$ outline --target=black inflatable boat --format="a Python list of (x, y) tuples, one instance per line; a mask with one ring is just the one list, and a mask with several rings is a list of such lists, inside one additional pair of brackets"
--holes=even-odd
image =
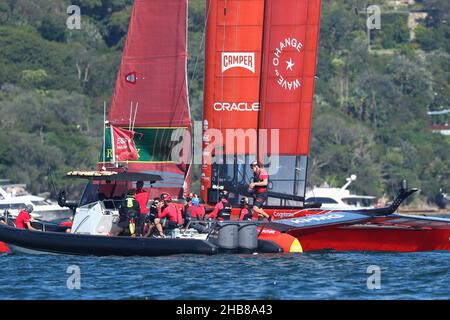
[(130, 237), (114, 237), (94, 235), (73, 234), (62, 232), (34, 231), (19, 229), (4, 224), (0, 224), (0, 241), (6, 242), (13, 252), (18, 252), (34, 254), (59, 254), (82, 255), (107, 256), (160, 256), (178, 254), (196, 254), (211, 255), (221, 253), (243, 253), (255, 252), (266, 253), (278, 253), (283, 251), (280, 246), (271, 241), (263, 240), (257, 240), (257, 248), (251, 249), (239, 247), (228, 249), (217, 243), (217, 238), (212, 237), (207, 240), (184, 238), (152, 238)]

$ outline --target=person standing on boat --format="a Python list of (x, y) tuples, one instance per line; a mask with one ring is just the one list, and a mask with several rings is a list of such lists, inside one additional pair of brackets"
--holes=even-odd
[(258, 161), (254, 161), (249, 165), (254, 174), (252, 183), (250, 183), (249, 187), (252, 191), (254, 199), (253, 211), (258, 213), (259, 218), (261, 216), (267, 218), (270, 222), (272, 217), (263, 210), (263, 206), (268, 197), (267, 191), (269, 175), (261, 166)]
[(140, 206), (140, 211), (141, 215), (139, 221), (139, 225), (136, 226), (141, 234), (143, 233), (143, 226), (145, 218), (148, 214), (148, 210), (147, 206), (149, 199), (149, 195), (147, 190), (143, 188), (144, 186), (144, 182), (142, 181), (137, 181), (136, 184), (136, 193), (135, 198), (138, 202)]
[(33, 210), (33, 208), (31, 205), (27, 205), (24, 209), (21, 210), (15, 221), (15, 223), (16, 227), (20, 229), (36, 230), (38, 229), (33, 228), (30, 222), (34, 222), (34, 220), (31, 215), (30, 215)]
[(140, 212), (143, 216), (148, 214), (148, 210), (147, 205), (149, 199), (149, 195), (147, 190), (143, 188), (145, 182), (141, 181), (137, 181), (136, 184), (136, 193), (135, 198), (138, 202), (140, 206)]
[(229, 192), (225, 190), (221, 190), (219, 197), (220, 201), (215, 205), (214, 209), (210, 214), (208, 217), (209, 219), (226, 220), (230, 220), (232, 207), (228, 200), (229, 196)]
[(239, 218), (240, 221), (250, 221), (252, 220), (253, 212), (251, 208), (249, 208), (249, 201), (247, 197), (243, 197), (240, 202), (241, 206), (241, 208)]
[(122, 230), (121, 234), (128, 234), (128, 233), (132, 236), (136, 236), (136, 229), (136, 225), (139, 225), (140, 213), (140, 206), (138, 202), (135, 198), (136, 193), (136, 189), (130, 189), (127, 193), (127, 197), (123, 200), (119, 210), (120, 219), (118, 225)]

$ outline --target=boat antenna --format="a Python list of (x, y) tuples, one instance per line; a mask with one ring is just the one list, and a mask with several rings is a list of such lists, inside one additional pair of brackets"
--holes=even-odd
[(106, 101), (104, 101), (103, 110), (103, 147), (103, 159), (102, 170), (105, 171), (106, 169), (105, 163), (106, 145)]

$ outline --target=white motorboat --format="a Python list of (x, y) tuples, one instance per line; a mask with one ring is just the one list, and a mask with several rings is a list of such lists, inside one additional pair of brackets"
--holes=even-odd
[(11, 218), (16, 218), (22, 208), (27, 205), (31, 205), (33, 208), (31, 215), (35, 218), (46, 221), (59, 220), (65, 219), (71, 216), (72, 212), (68, 208), (62, 207), (55, 203), (43, 197), (33, 195), (28, 193), (24, 184), (9, 184), (0, 186), (0, 212), (3, 213), (7, 210)]
[(322, 203), (321, 209), (340, 209), (344, 210), (365, 209), (372, 209), (376, 207), (378, 199), (373, 196), (359, 195), (353, 194), (347, 189), (353, 181), (355, 181), (357, 177), (356, 175), (352, 175), (347, 179), (347, 183), (340, 188), (335, 188), (326, 186), (316, 187), (306, 193), (306, 202), (313, 203)]

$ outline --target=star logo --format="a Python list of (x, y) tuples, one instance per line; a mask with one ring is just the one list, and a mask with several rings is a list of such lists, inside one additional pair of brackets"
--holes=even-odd
[[(300, 77), (293, 77), (291, 72), (292, 72), (296, 64), (294, 61), (298, 61), (293, 55), (300, 55), (303, 48), (303, 43), (292, 37), (288, 37), (281, 41), (280, 40), (278, 47), (275, 47), (272, 57), (272, 62), (274, 73), (276, 77), (276, 81), (280, 87), (286, 90), (290, 91), (294, 91), (300, 88), (301, 84)], [(289, 50), (290, 52), (288, 58), (286, 55), (285, 50)], [(283, 64), (285, 61), (286, 65)]]
[(294, 68), (295, 62), (294, 64), (291, 57), (288, 61), (286, 61), (287, 66), (286, 69), (287, 70), (293, 71), (293, 66)]

